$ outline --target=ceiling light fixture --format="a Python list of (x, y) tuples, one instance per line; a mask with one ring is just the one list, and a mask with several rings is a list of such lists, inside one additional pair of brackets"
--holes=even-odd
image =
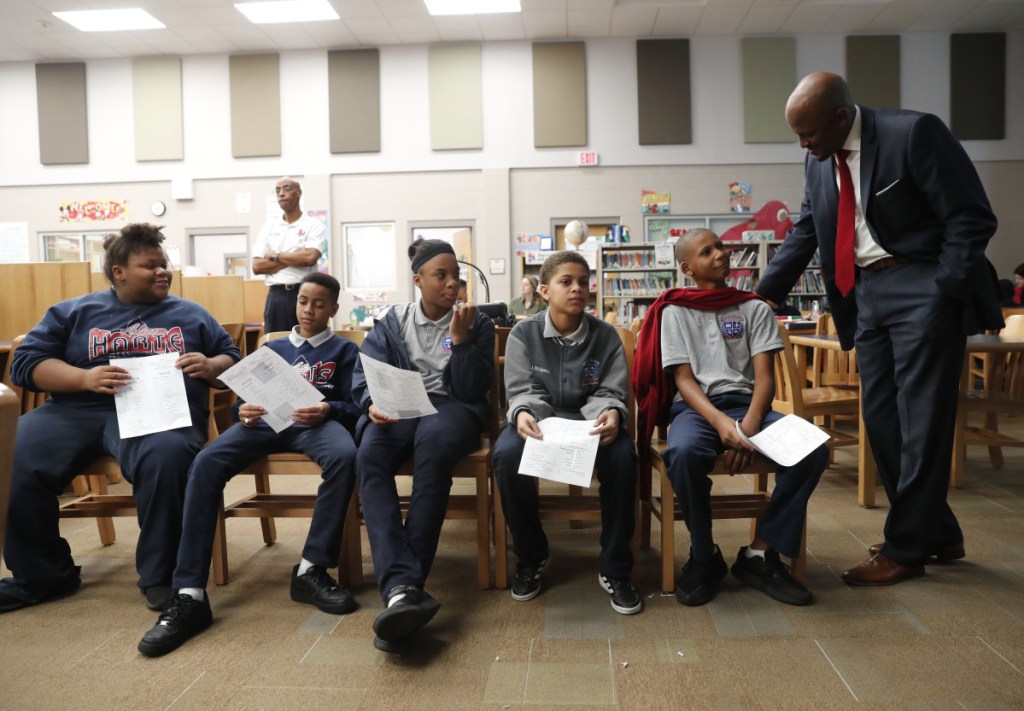
[(53, 15), (83, 32), (96, 32), (153, 29), (162, 29), (166, 26), (146, 11), (140, 8), (125, 8), (118, 9), (52, 12)]
[(453, 15), (473, 15), (521, 12), (520, 0), (424, 0), (429, 13), (434, 16)]
[(274, 24), (336, 20), (341, 19), (327, 0), (276, 0), (267, 2), (257, 2), (237, 3), (233, 6), (242, 13), (254, 24)]

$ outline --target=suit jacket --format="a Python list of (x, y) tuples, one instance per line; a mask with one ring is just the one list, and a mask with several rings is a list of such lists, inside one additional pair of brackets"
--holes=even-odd
[[(938, 117), (920, 112), (861, 108), (860, 199), (871, 237), (888, 253), (912, 260), (937, 264), (936, 281), (946, 294), (966, 304), (964, 330), (968, 333), (1002, 326), (996, 271), (985, 256), (986, 245), (998, 226), (975, 168), (960, 143)], [(857, 314), (855, 290), (843, 298), (835, 286), (835, 241), (838, 205), (838, 191), (834, 159), (818, 162), (809, 153), (805, 161), (805, 189), (800, 215), (759, 282), (756, 291), (776, 303), (782, 303), (818, 248), (829, 305), (844, 349), (852, 348)]]

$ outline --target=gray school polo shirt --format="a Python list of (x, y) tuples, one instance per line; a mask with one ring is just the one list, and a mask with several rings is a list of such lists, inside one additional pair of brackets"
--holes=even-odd
[[(689, 363), (699, 384), (708, 396), (730, 393), (752, 394), (754, 381), (753, 356), (763, 352), (779, 350), (783, 345), (773, 311), (764, 301), (750, 300), (715, 312), (675, 306), (666, 306), (661, 317), (661, 335), (662, 367), (667, 370), (680, 364)], [(682, 400), (677, 390), (674, 401)]]
[(416, 303), (397, 304), (392, 307), (395, 311), (401, 325), (401, 330), (411, 362), (420, 372), (428, 394), (449, 395), (443, 383), (443, 371), (451, 355), (452, 341), (449, 330), (453, 314), (451, 310), (441, 319), (434, 321), (427, 319), (418, 300)]

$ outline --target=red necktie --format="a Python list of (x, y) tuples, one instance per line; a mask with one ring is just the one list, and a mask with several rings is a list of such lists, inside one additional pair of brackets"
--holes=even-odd
[(854, 268), (855, 220), (855, 204), (856, 200), (851, 172), (847, 163), (847, 157), (851, 151), (843, 149), (836, 154), (840, 181), (835, 260), (835, 284), (844, 297), (853, 289), (855, 281)]

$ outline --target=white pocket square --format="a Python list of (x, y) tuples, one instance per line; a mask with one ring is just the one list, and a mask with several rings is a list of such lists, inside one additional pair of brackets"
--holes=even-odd
[(892, 188), (899, 183), (901, 179), (898, 179), (892, 183), (884, 188), (876, 192), (875, 195), (877, 197), (883, 194)]

